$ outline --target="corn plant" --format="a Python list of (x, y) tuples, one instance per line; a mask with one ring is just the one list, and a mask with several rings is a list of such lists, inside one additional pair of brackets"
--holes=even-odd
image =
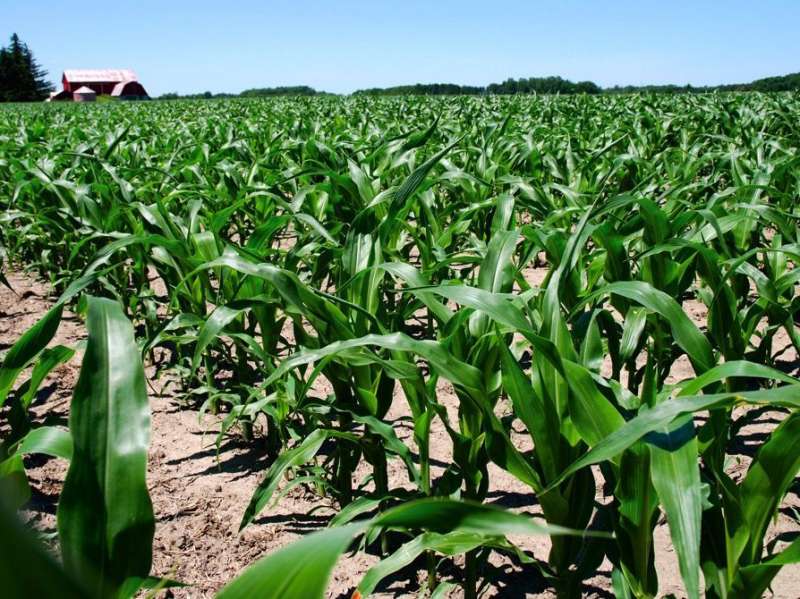
[[(74, 391), (71, 407), (69, 431), (50, 427), (32, 428), (13, 448), (13, 455), (4, 463), (30, 453), (42, 453), (69, 460), (69, 469), (58, 503), (58, 537), (62, 567), (22, 532), (9, 511), (9, 486), (3, 480), (1, 500), (3, 515), (5, 554), (10, 557), (23, 548), (20, 562), (3, 562), (3, 583), (23, 594), (35, 589), (84, 597), (132, 597), (142, 586), (154, 586), (158, 581), (149, 577), (155, 521), (145, 479), (150, 417), (143, 368), (130, 323), (117, 302), (88, 296), (86, 301), (88, 338), (80, 376)], [(51, 338), (60, 321), (61, 304), (21, 337), (10, 360), (4, 361), (4, 372), (9, 372), (20, 354)], [(63, 589), (52, 591), (55, 584), (63, 585)]]

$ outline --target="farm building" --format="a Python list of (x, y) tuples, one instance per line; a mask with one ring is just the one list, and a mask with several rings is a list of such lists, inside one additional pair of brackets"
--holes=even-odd
[(111, 97), (117, 97), (123, 99), (147, 99), (148, 95), (143, 86), (136, 80), (119, 82), (113, 89), (111, 93)]
[(87, 86), (84, 86), (79, 88), (73, 92), (73, 100), (76, 102), (92, 102), (96, 101), (97, 95), (95, 91)]
[(62, 78), (62, 85), (65, 92), (75, 93), (79, 88), (86, 87), (92, 90), (98, 95), (105, 95), (117, 97), (124, 99), (147, 99), (148, 95), (145, 89), (138, 80), (136, 73), (129, 69), (69, 69), (64, 71)]

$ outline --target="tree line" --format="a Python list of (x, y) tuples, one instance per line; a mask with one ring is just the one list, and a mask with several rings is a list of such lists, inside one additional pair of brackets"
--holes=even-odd
[(11, 37), (8, 46), (0, 47), (0, 102), (39, 101), (47, 98), (53, 87), (47, 79), (47, 72), (40, 67), (28, 46), (14, 33)]
[(246, 89), (238, 94), (224, 93), (213, 93), (209, 91), (193, 94), (180, 94), (173, 92), (163, 94), (157, 99), (212, 99), (242, 97), (246, 97), (250, 98), (257, 97), (290, 96), (313, 96), (326, 94), (326, 92), (320, 92), (309, 86), (278, 86), (276, 87), (256, 88)]
[(795, 73), (782, 76), (777, 76), (759, 79), (748, 83), (728, 84), (712, 86), (693, 86), (689, 84), (684, 86), (672, 85), (619, 86), (603, 89), (604, 93), (663, 93), (670, 94), (693, 93), (728, 92), (737, 92), (753, 91), (766, 93), (771, 92), (800, 91), (800, 73)]
[(597, 94), (602, 92), (602, 88), (590, 81), (575, 82), (556, 76), (535, 78), (537, 77), (515, 79), (510, 78), (501, 83), (493, 83), (487, 86), (475, 86), (446, 83), (420, 84), (397, 86), (382, 88), (373, 88), (355, 91), (355, 95), (370, 95), (374, 96), (391, 95), (479, 95), (487, 94), (504, 95), (540, 93), (541, 94)]
[(671, 85), (641, 85), (617, 86), (604, 88), (591, 81), (573, 82), (558, 76), (524, 78), (516, 79), (510, 78), (501, 83), (493, 83), (486, 86), (465, 86), (444, 83), (420, 84), (358, 90), (354, 94), (379, 96), (394, 95), (479, 95), (483, 94), (502, 95), (529, 94), (533, 93), (570, 95), (576, 94), (655, 93), (702, 93), (732, 91), (747, 91), (770, 92), (800, 90), (800, 73), (764, 78), (747, 83), (731, 84), (713, 86)]
[(446, 83), (423, 84), (418, 83), (413, 85), (396, 86), (385, 88), (373, 88), (355, 91), (355, 95), (371, 95), (375, 96), (384, 95), (478, 95), (485, 92), (484, 87), (472, 86), (464, 86), (456, 84)]
[[(486, 86), (461, 85), (450, 83), (439, 83), (404, 85), (381, 88), (376, 87), (356, 91), (353, 95), (380, 96), (413, 95), (484, 95), (557, 94), (565, 95), (590, 94), (664, 93), (668, 94), (721, 92), (728, 91), (757, 91), (764, 92), (800, 90), (800, 73), (761, 79), (749, 83), (712, 86), (672, 85), (663, 85), (617, 86), (604, 88), (591, 81), (582, 81), (576, 82), (557, 76), (524, 78), (516, 79), (510, 78), (500, 83), (493, 83)], [(176, 99), (180, 98), (201, 99), (244, 97), (303, 96), (329, 95), (308, 86), (280, 86), (278, 87), (254, 88), (245, 90), (238, 94), (205, 92), (198, 94), (181, 95), (172, 93), (162, 95), (159, 99)]]
[(543, 94), (561, 94), (565, 95), (580, 94), (598, 94), (603, 91), (598, 85), (590, 81), (575, 82), (557, 76), (515, 79), (511, 78), (499, 84), (491, 84), (485, 89), (488, 94), (506, 95), (538, 93)]

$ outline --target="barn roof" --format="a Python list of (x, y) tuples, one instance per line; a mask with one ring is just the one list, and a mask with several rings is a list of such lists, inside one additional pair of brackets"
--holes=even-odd
[(116, 84), (113, 89), (111, 94), (113, 97), (134, 96), (147, 96), (148, 94), (142, 85), (137, 81), (125, 81)]
[(73, 92), (73, 93), (80, 94), (95, 94), (96, 96), (96, 92), (92, 89), (86, 86), (83, 86), (78, 89)]
[(68, 81), (77, 83), (86, 82), (117, 82), (134, 80), (138, 79), (136, 73), (130, 69), (68, 69), (64, 71), (64, 78)]

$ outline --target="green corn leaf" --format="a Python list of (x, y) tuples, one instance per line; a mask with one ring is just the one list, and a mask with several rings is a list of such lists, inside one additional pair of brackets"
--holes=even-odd
[(794, 412), (771, 433), (768, 439), (760, 448), (749, 468), (740, 490), (742, 515), (750, 536), (746, 557), (747, 563), (755, 563), (761, 556), (767, 528), (787, 491), (800, 470), (800, 412)]
[(691, 416), (680, 419), (672, 425), (657, 429), (648, 436), (651, 458), (651, 473), (652, 481), (667, 517), (673, 544), (678, 556), (680, 570), (688, 598), (700, 598), (699, 572), (700, 568), (700, 545), (702, 508), (704, 501), (698, 461), (698, 447)]
[(72, 577), (64, 569), (37, 540), (34, 535), (19, 522), (16, 516), (5, 504), (4, 497), (0, 496), (0, 573), (0, 580), (4, 596), (11, 598), (36, 597), (62, 597), (66, 599), (90, 599), (95, 596), (84, 587), (85, 582)]
[(441, 159), (446, 154), (462, 140), (457, 139), (414, 170), (392, 194), (390, 212), (390, 219), (398, 216), (402, 208), (422, 183), (428, 174)]
[(449, 582), (440, 582), (433, 591), (430, 596), (430, 599), (443, 599), (450, 596), (458, 587), (457, 584)]
[[(375, 267), (384, 270), (393, 276), (405, 282), (409, 287), (416, 288), (420, 288), (429, 286), (428, 280), (412, 266), (408, 264), (399, 262), (393, 262), (379, 265)], [(446, 324), (452, 316), (450, 309), (439, 301), (430, 293), (422, 289), (412, 289), (411, 292), (415, 294), (443, 324)]]
[(329, 436), (329, 432), (322, 429), (317, 429), (310, 434), (298, 445), (292, 449), (283, 451), (271, 466), (251, 498), (250, 502), (245, 511), (240, 524), (240, 530), (252, 522), (255, 517), (269, 502), (283, 475), (289, 468), (303, 465), (307, 463), (316, 455), (323, 443)]
[(628, 281), (612, 283), (592, 294), (590, 298), (612, 294), (617, 294), (637, 302), (649, 310), (662, 316), (669, 325), (676, 342), (687, 354), (701, 374), (715, 365), (715, 360), (711, 346), (706, 338), (689, 318), (674, 299), (665, 293), (644, 282), (638, 281)]
[[(69, 361), (74, 356), (75, 350), (61, 345), (43, 350), (35, 364), (30, 379), (24, 383), (24, 392), (20, 399), (23, 406), (26, 407), (30, 406), (41, 384), (50, 372), (58, 366)], [(22, 386), (19, 391), (22, 392)]]
[(480, 311), (488, 315), (497, 322), (521, 331), (532, 332), (532, 327), (522, 311), (510, 301), (510, 296), (496, 293), (479, 288), (462, 285), (444, 285), (424, 290), (428, 292), (435, 293), (460, 304)]
[(568, 398), (570, 414), (582, 437), (591, 445), (595, 445), (619, 429), (624, 422), (623, 417), (605, 397), (601, 394), (587, 369), (580, 365), (568, 360), (563, 360), (567, 380), (571, 391)]
[(3, 405), (16, 379), (25, 368), (38, 354), (42, 352), (55, 335), (61, 320), (63, 309), (63, 304), (58, 304), (50, 310), (15, 342), (6, 355), (0, 368), (0, 406)]
[(393, 453), (401, 458), (405, 464), (411, 478), (416, 484), (420, 484), (420, 477), (418, 469), (414, 462), (410, 448), (398, 438), (392, 426), (372, 416), (363, 416), (351, 413), (352, 418), (356, 422), (362, 423), (372, 433), (380, 437), (383, 441), (383, 447), (389, 452)]
[(623, 362), (633, 357), (645, 327), (647, 312), (644, 308), (631, 307), (625, 317), (623, 328), (623, 333), (619, 348), (620, 358)]
[(396, 351), (411, 352), (427, 360), (448, 380), (467, 389), (482, 392), (483, 383), (481, 374), (476, 368), (460, 361), (454, 357), (438, 342), (427, 340), (415, 340), (401, 332), (388, 335), (367, 335), (358, 339), (336, 342), (318, 350), (303, 350), (284, 361), (266, 381), (264, 385), (269, 385), (289, 371), (300, 366), (309, 364), (352, 348), (374, 346)]
[(13, 450), (15, 454), (23, 455), (32, 454), (43, 454), (71, 461), (73, 452), (73, 444), (70, 432), (61, 428), (53, 426), (41, 426), (30, 431), (15, 445)]
[(772, 581), (784, 566), (800, 563), (800, 538), (796, 538), (790, 545), (777, 554), (770, 557), (759, 563), (742, 567), (738, 570), (736, 578), (731, 586), (731, 596), (740, 597), (747, 599), (758, 599), (763, 597)]
[(227, 306), (220, 306), (215, 309), (202, 326), (199, 332), (194, 354), (192, 360), (192, 370), (195, 371), (198, 367), (203, 353), (208, 346), (220, 333), (227, 325), (249, 308), (235, 308)]
[(70, 414), (70, 429), (74, 443), (73, 454), (58, 507), (58, 526), (61, 551), (66, 569), (83, 580), (94, 581), (97, 592), (107, 592), (119, 587), (128, 577), (147, 577), (150, 569), (154, 526), (154, 517), (145, 479), (150, 425), (150, 415), (143, 368), (131, 326), (118, 303), (110, 300), (89, 297), (87, 322), (88, 340), (79, 378), (73, 396)]
[(563, 472), (546, 490), (551, 490), (570, 475), (584, 467), (612, 459), (647, 434), (666, 426), (679, 416), (721, 407), (729, 407), (737, 403), (749, 403), (755, 405), (800, 408), (800, 385), (791, 385), (775, 389), (737, 393), (727, 393), (693, 396), (683, 396), (662, 402), (653, 408), (645, 408), (634, 418), (597, 443), (586, 453)]
[[(531, 535), (585, 535), (582, 532), (538, 522), (527, 516), (484, 505), (443, 499), (424, 499), (405, 503), (372, 519), (318, 531), (263, 558), (220, 591), (217, 597), (223, 599), (234, 599), (257, 596), (266, 599), (315, 599), (324, 597), (328, 579), (340, 555), (346, 550), (353, 538), (371, 527), (391, 528), (404, 530), (423, 529), (439, 534), (438, 544), (449, 552), (463, 549), (478, 536), (491, 541), (508, 534)], [(457, 535), (446, 539), (440, 535)]]
[(707, 386), (733, 378), (750, 378), (769, 379), (791, 384), (800, 384), (798, 380), (774, 368), (748, 361), (741, 360), (728, 362), (718, 365), (697, 377), (678, 383), (676, 388), (681, 396), (697, 394)]
[(0, 462), (0, 499), (14, 509), (19, 509), (30, 500), (31, 494), (31, 490), (28, 481), (23, 461), (22, 453), (13, 455)]
[(387, 496), (381, 497), (366, 496), (362, 496), (357, 498), (339, 510), (337, 514), (331, 519), (328, 525), (332, 527), (338, 526), (342, 526), (349, 523), (359, 516), (377, 509), (391, 497)]
[(322, 599), (325, 595), (325, 590), (332, 570), (342, 553), (347, 549), (353, 538), (367, 527), (367, 523), (356, 523), (341, 527), (331, 528), (311, 534), (300, 540), (259, 560), (221, 590), (216, 599), (249, 599), (255, 597), (263, 599)]
[[(497, 231), (492, 237), (488, 246), (486, 255), (481, 264), (478, 280), (478, 288), (494, 293), (509, 291), (512, 282), (513, 264), (511, 260), (519, 235), (517, 231)], [(478, 312), (470, 317), (470, 332), (474, 337), (478, 337), (486, 332), (490, 316)]]
[(574, 535), (583, 536), (587, 533), (549, 524), (541, 520), (535, 520), (525, 515), (518, 514), (492, 506), (470, 502), (435, 498), (429, 498), (405, 503), (378, 516), (372, 520), (371, 525), (390, 528), (407, 529), (419, 528), (442, 534), (456, 531), (493, 537), (518, 534), (523, 535)]
[(431, 533), (422, 533), (414, 539), (404, 544), (393, 553), (368, 570), (356, 589), (362, 597), (367, 597), (374, 592), (376, 586), (389, 575), (409, 565), (425, 551), (433, 551), (450, 556), (461, 554), (486, 544), (486, 540), (484, 536), (473, 533), (456, 532), (445, 534)]

